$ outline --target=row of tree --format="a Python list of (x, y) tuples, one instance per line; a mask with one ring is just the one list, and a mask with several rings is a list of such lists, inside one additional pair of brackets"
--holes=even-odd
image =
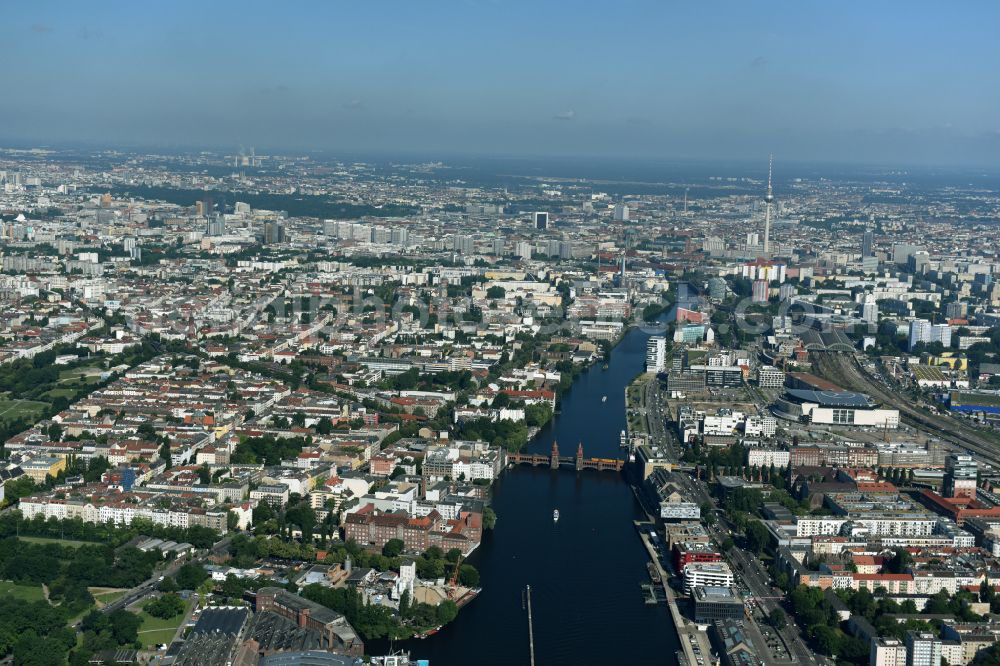
[(202, 526), (193, 526), (185, 528), (159, 525), (145, 518), (136, 518), (128, 525), (117, 525), (110, 522), (102, 523), (86, 522), (79, 518), (58, 519), (53, 517), (47, 518), (41, 515), (37, 515), (30, 519), (25, 519), (19, 510), (0, 513), (0, 539), (16, 535), (46, 537), (59, 539), (63, 538), (116, 546), (120, 546), (138, 536), (149, 536), (173, 541), (191, 543), (194, 547), (203, 549), (211, 547), (219, 538), (219, 532)]

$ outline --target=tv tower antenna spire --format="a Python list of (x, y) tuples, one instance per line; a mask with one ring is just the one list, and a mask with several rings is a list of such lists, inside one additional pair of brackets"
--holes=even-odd
[(763, 251), (765, 256), (769, 256), (769, 240), (771, 217), (771, 211), (774, 199), (772, 185), (772, 174), (773, 154), (769, 156), (769, 165), (767, 191), (765, 197), (765, 225)]

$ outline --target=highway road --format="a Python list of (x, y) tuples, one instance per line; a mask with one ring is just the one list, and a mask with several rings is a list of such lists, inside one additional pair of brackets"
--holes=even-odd
[[(129, 606), (154, 592), (159, 582), (163, 577), (176, 575), (177, 571), (186, 563), (202, 564), (207, 559), (209, 552), (198, 554), (191, 558), (179, 558), (172, 561), (164, 569), (154, 571), (152, 577), (139, 585), (130, 589), (126, 595), (102, 608), (100, 612), (109, 613)], [(227, 548), (231, 537), (227, 537), (213, 546), (212, 552)]]

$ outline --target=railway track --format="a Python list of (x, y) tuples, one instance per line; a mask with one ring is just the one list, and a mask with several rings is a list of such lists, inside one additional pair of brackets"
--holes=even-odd
[(853, 356), (842, 354), (814, 354), (815, 362), (814, 367), (819, 375), (848, 389), (868, 394), (884, 404), (899, 410), (901, 420), (909, 425), (932, 432), (940, 438), (974, 454), (995, 467), (1000, 468), (1000, 445), (983, 437), (967, 426), (953, 419), (931, 415), (916, 407), (904, 398), (893, 393), (878, 381), (870, 377)]

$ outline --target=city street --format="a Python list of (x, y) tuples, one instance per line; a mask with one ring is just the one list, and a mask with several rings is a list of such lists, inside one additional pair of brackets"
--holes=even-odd
[[(746, 596), (750, 596), (765, 615), (780, 607), (784, 593), (774, 586), (766, 570), (759, 560), (746, 550), (737, 547), (724, 554), (731, 566), (742, 593)], [(828, 660), (813, 653), (799, 633), (793, 617), (784, 609), (789, 622), (781, 631), (777, 631), (768, 624), (758, 625), (758, 620), (764, 619), (756, 614), (751, 623), (753, 627), (749, 631), (763, 653), (768, 642), (762, 632), (777, 633), (788, 652), (783, 659), (780, 650), (769, 650), (760, 656), (768, 663), (779, 664), (795, 663), (819, 666), (827, 664)], [(644, 410), (652, 444), (667, 447), (673, 459), (679, 460), (679, 453), (675, 436), (666, 430), (665, 407), (659, 380), (653, 379), (646, 384)], [(688, 497), (700, 505), (717, 506), (715, 499), (710, 495), (708, 484), (686, 473), (678, 472), (676, 476)], [(717, 510), (718, 521), (707, 527), (716, 543), (720, 544), (727, 538), (737, 539), (732, 526)]]

